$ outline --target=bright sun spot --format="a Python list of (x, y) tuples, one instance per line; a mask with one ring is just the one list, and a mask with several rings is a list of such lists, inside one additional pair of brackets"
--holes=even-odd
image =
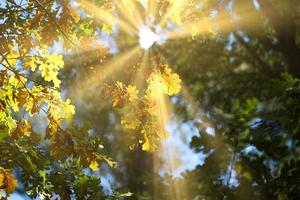
[(154, 43), (158, 41), (158, 35), (151, 30), (150, 27), (144, 25), (142, 26), (141, 27), (139, 31), (139, 41), (141, 48), (145, 49), (149, 49)]
[(154, 26), (150, 19), (150, 23), (147, 23), (147, 25), (142, 25), (139, 30), (139, 41), (140, 47), (146, 50), (148, 49), (156, 43), (156, 44), (161, 45), (165, 43), (167, 39), (167, 33), (166, 35), (167, 29), (162, 28), (158, 25)]

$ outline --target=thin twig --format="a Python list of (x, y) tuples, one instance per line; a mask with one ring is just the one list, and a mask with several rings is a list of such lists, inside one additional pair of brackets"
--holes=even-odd
[(232, 174), (234, 164), (235, 160), (236, 153), (234, 152), (236, 151), (233, 151), (231, 161), (230, 159), (230, 163), (228, 175), (227, 179), (226, 186), (229, 187)]

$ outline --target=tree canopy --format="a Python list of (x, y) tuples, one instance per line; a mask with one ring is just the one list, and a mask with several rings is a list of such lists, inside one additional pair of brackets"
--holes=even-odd
[[(178, 200), (187, 199), (300, 199), (300, 65), (300, 2), (296, 0), (95, 0), (0, 0), (0, 199), (10, 199), (19, 194), (16, 198), (31, 199), (167, 199)], [(174, 140), (169, 147), (165, 141)], [(180, 149), (189, 149), (184, 154)], [(178, 176), (174, 173), (182, 168)], [(177, 131), (182, 135), (175, 138)], [(192, 169), (185, 166), (192, 163)]]

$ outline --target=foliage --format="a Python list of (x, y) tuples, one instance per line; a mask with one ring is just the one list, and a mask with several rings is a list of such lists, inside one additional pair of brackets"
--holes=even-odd
[[(88, 128), (76, 128), (72, 126), (72, 119), (76, 109), (71, 103), (70, 99), (63, 97), (59, 73), (64, 67), (64, 61), (63, 56), (51, 51), (49, 47), (59, 40), (64, 42), (64, 48), (70, 50), (79, 50), (80, 43), (95, 31), (95, 27), (89, 20), (82, 19), (78, 13), (69, 1), (52, 1), (42, 2), (36, 0), (24, 2), (8, 1), (1, 3), (0, 13), (1, 17), (0, 50), (1, 59), (0, 100), (0, 145), (1, 151), (0, 156), (1, 174), (1, 187), (8, 197), (16, 187), (16, 183), (9, 169), (16, 169), (24, 186), (22, 190), (32, 197), (42, 195), (49, 198), (56, 194), (60, 195), (63, 199), (71, 198), (70, 194), (85, 199), (92, 195), (103, 198), (104, 194), (100, 186), (100, 181), (99, 177), (84, 175), (83, 169), (89, 166), (95, 170), (94, 166), (103, 159), (114, 167), (114, 162), (102, 153), (101, 138), (88, 135)], [(46, 127), (45, 131), (35, 128), (41, 124)], [(57, 175), (70, 168), (70, 174)], [(66, 181), (62, 189), (60, 181)], [(72, 162), (77, 164), (72, 168)], [(99, 194), (93, 192), (98, 189)]]
[[(164, 106), (163, 105), (165, 100), (164, 94), (169, 95), (177, 94), (181, 89), (180, 83), (181, 81), (178, 74), (172, 72), (169, 66), (160, 64), (156, 68), (149, 76), (147, 80), (148, 85), (144, 92), (143, 96), (139, 97), (139, 92), (136, 88), (136, 86), (129, 85), (126, 87), (122, 82), (117, 82), (115, 86), (106, 86), (103, 92), (104, 94), (110, 92), (112, 97), (113, 106), (116, 107), (123, 108), (124, 115), (121, 118), (121, 124), (127, 129), (131, 131), (133, 143), (130, 148), (132, 149), (140, 143), (142, 144), (142, 149), (146, 151), (153, 152), (157, 149), (157, 145), (161, 138), (166, 138), (166, 132), (164, 124), (160, 124), (167, 119), (163, 119)], [(138, 143), (134, 143), (134, 141), (138, 141)]]
[[(99, 162), (104, 159), (112, 168), (116, 164), (101, 152), (102, 148), (101, 139), (95, 136), (90, 136), (88, 128), (81, 128), (71, 124), (75, 109), (70, 100), (61, 94), (61, 82), (59, 75), (65, 64), (63, 56), (49, 49), (59, 40), (63, 42), (64, 50), (77, 52), (89, 49), (99, 49), (99, 45), (92, 44), (100, 34), (97, 30), (99, 23), (92, 17), (88, 18), (79, 14), (79, 9), (89, 9), (89, 3), (79, 1), (80, 4), (74, 6), (71, 1), (53, 1), (42, 2), (38, 0), (22, 2), (8, 1), (1, 5), (0, 13), (3, 18), (1, 25), (1, 47), (0, 51), (1, 59), (1, 73), (0, 118), (1, 134), (0, 141), (2, 150), (0, 164), (10, 169), (18, 168), (21, 172), (21, 178), (24, 185), (24, 190), (32, 197), (39, 195), (49, 198), (55, 193), (59, 194), (62, 198), (68, 198), (74, 193), (79, 198), (87, 198), (76, 192), (73, 185), (66, 183), (61, 192), (56, 181), (63, 177), (55, 175), (53, 167), (57, 166), (59, 171), (69, 166), (70, 158), (79, 163), (78, 169), (70, 169), (78, 172), (63, 178), (67, 181), (76, 177), (81, 181), (81, 173), (77, 170), (89, 167), (96, 172), (99, 168)], [(156, 134), (154, 129), (159, 126), (155, 120), (158, 116), (157, 100), (153, 92), (162, 90), (165, 94), (172, 95), (178, 93), (180, 89), (180, 80), (177, 74), (171, 72), (170, 68), (165, 65), (157, 67), (157, 71), (152, 73), (148, 81), (149, 85), (144, 97), (137, 97), (138, 90), (133, 86), (126, 87), (126, 94), (131, 107), (135, 109), (135, 118), (136, 124), (125, 124), (129, 116), (124, 116), (122, 122), (126, 127), (140, 132), (140, 136), (135, 137), (143, 144), (143, 150), (154, 151), (157, 142), (161, 136), (161, 132)], [(116, 9), (128, 5), (132, 5), (130, 11), (134, 12), (134, 5), (129, 2), (121, 2), (113, 6), (112, 2), (104, 1), (101, 7), (111, 14)], [(87, 177), (83, 176), (84, 182), (79, 181), (77, 187), (98, 188), (100, 181), (97, 177)], [(114, 106), (119, 106), (125, 98), (121, 94), (125, 88), (121, 83), (117, 83), (117, 89), (114, 90), (113, 99)], [(116, 21), (111, 18), (110, 23), (101, 23), (102, 30), (108, 34), (112, 34), (112, 27)], [(6, 173), (3, 185), (8, 197), (14, 188), (9, 184), (7, 171), (2, 171)], [(39, 117), (47, 124), (44, 135), (36, 132), (36, 127), (39, 123)], [(95, 185), (83, 186), (89, 178), (95, 179)], [(140, 115), (145, 115), (143, 120), (148, 120), (146, 125), (141, 124)], [(83, 49), (81, 44), (85, 44)], [(101, 51), (105, 52), (101, 46)], [(17, 153), (21, 154), (16, 157)]]
[(6, 195), (10, 195), (15, 189), (17, 184), (16, 180), (15, 180), (13, 175), (10, 171), (6, 170), (5, 169), (1, 167), (0, 170), (0, 189), (5, 191)]
[[(90, 199), (299, 199), (299, 163), (300, 95), (299, 3), (295, 0), (282, 1), (274, 0), (241, 1), (155, 0), (148, 4), (143, 0), (54, 1), (43, 1), (37, 0), (19, 1), (10, 0), (0, 4), (0, 177), (0, 194), (5, 199), (16, 190), (33, 198)], [(172, 119), (167, 106), (171, 107), (182, 124), (193, 121), (200, 133), (192, 138), (189, 146), (197, 153), (204, 153), (206, 158), (203, 164), (183, 173), (181, 178), (176, 179), (169, 175), (160, 176), (153, 170), (160, 161), (156, 158), (160, 142), (167, 137), (166, 124)], [(103, 37), (112, 37), (120, 43), (120, 50), (128, 50), (133, 36), (130, 27), (135, 26), (134, 20), (141, 20), (147, 24), (147, 16), (138, 16), (141, 12), (153, 16), (153, 24), (157, 23), (163, 29), (170, 30), (169, 39), (165, 44), (154, 46), (147, 51), (153, 60), (149, 66), (134, 61), (126, 66), (122, 60), (116, 64), (122, 66), (119, 74), (107, 64), (107, 59), (113, 57), (97, 40)], [(111, 192), (106, 192), (101, 183), (103, 174), (115, 177)], [(142, 74), (142, 86), (131, 78)], [(62, 52), (56, 52), (56, 44), (62, 44)], [(101, 97), (100, 92), (105, 97), (111, 97), (111, 103)], [(103, 88), (98, 85), (107, 81)], [(214, 134), (209, 133), (208, 128), (212, 129)]]
[[(251, 2), (236, 1), (232, 6), (234, 12), (238, 17), (233, 20), (235, 26), (228, 32), (224, 31), (219, 33), (216, 40), (204, 35), (201, 40), (197, 41), (186, 40), (184, 45), (179, 42), (169, 43), (164, 49), (164, 55), (168, 60), (170, 64), (175, 66), (183, 81), (188, 87), (191, 96), (196, 97), (196, 103), (190, 102), (193, 109), (189, 109), (186, 103), (176, 105), (177, 112), (186, 120), (194, 119), (195, 110), (201, 120), (197, 125), (199, 129), (199, 135), (194, 137), (190, 145), (197, 152), (205, 152), (208, 156), (203, 164), (195, 169), (182, 174), (183, 179), (174, 182), (183, 183), (189, 183), (186, 194), (181, 198), (192, 199), (196, 198), (213, 199), (299, 199), (297, 166), (299, 162), (298, 151), (298, 137), (299, 113), (297, 114), (299, 99), (297, 95), (299, 76), (296, 54), (299, 49), (298, 38), (299, 20), (297, 20), (298, 13), (293, 7), (300, 5), (295, 1), (258, 1), (259, 9)], [(176, 54), (169, 49), (181, 49), (180, 53)], [(207, 128), (214, 129), (214, 136), (209, 132)], [(255, 21), (255, 25), (249, 23)]]

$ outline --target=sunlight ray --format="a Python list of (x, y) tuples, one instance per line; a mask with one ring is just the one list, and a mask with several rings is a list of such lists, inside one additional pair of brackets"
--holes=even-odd
[(138, 71), (136, 74), (135, 81), (134, 79), (134, 84), (135, 84), (137, 88), (142, 88), (144, 84), (144, 80), (146, 79), (145, 75), (147, 67), (149, 57), (149, 53), (148, 51), (144, 51), (141, 63), (140, 64)]
[(190, 105), (193, 116), (196, 117), (196, 115), (202, 112), (199, 104), (201, 104), (191, 95), (190, 90), (189, 90), (183, 80), (181, 83), (181, 94), (183, 97), (188, 103)]
[[(200, 103), (199, 101), (198, 103), (190, 92), (190, 90), (186, 87), (184, 83), (182, 83), (182, 91), (181, 93), (185, 100), (191, 105), (191, 109), (192, 111), (197, 110), (193, 113), (192, 113), (194, 117), (192, 118), (199, 118), (200, 116), (200, 123), (198, 123), (199, 129), (199, 137), (202, 133), (202, 131), (206, 131), (207, 128), (214, 128), (214, 126), (207, 117), (207, 115), (204, 110), (202, 110)], [(208, 143), (207, 145), (210, 145), (222, 148), (226, 148), (230, 151), (231, 151), (235, 148), (232, 145), (223, 141), (221, 136), (220, 135), (214, 137), (213, 144)], [(224, 158), (224, 156), (225, 155), (218, 155), (216, 158), (219, 163), (225, 162), (224, 161), (224, 159), (228, 160), (228, 168), (230, 165), (234, 165), (234, 164), (231, 158)], [(214, 134), (219, 134), (216, 129)], [(227, 175), (226, 173), (226, 178), (228, 178)], [(232, 154), (234, 153), (233, 151)]]
[(155, 17), (157, 15), (158, 11), (158, 5), (157, 0), (149, 0), (148, 3), (148, 8), (147, 12), (148, 10), (147, 14), (148, 16), (152, 16)]
[(168, 123), (170, 119), (170, 101), (168, 97), (162, 93), (160, 93), (156, 100), (158, 105), (159, 105), (159, 113), (160, 132), (164, 133), (163, 134), (163, 137), (166, 138), (168, 134), (167, 134), (165, 130)]
[(196, 100), (191, 93), (189, 87), (188, 89), (184, 81), (182, 79), (181, 85), (182, 89), (181, 90), (181, 94), (183, 98), (187, 103), (188, 105), (186, 106), (194, 119), (200, 118), (201, 122), (199, 125), (202, 129), (206, 129), (206, 128), (211, 126), (210, 122), (208, 120), (204, 119), (203, 119), (199, 116), (206, 116), (205, 112), (202, 108), (200, 103), (199, 100)]
[(89, 14), (93, 16), (98, 20), (102, 22), (106, 23), (111, 26), (113, 26), (117, 23), (120, 29), (124, 31), (129, 34), (131, 34), (135, 32), (133, 28), (131, 27), (129, 23), (125, 22), (123, 19), (119, 18), (106, 10), (96, 6), (89, 2), (85, 0), (81, 0), (80, 2), (85, 8), (85, 9), (88, 13)]
[(178, 24), (181, 24), (181, 16), (182, 12), (185, 8), (187, 5), (188, 1), (184, 0), (170, 0), (169, 3), (171, 4), (168, 9), (166, 13), (166, 14), (163, 15), (159, 23), (160, 25), (160, 26), (164, 27), (170, 18), (172, 18), (172, 22), (173, 21)]
[(232, 25), (232, 23), (226, 19), (218, 21), (213, 21), (206, 19), (202, 19), (202, 20), (195, 22), (186, 24), (182, 26), (178, 29), (171, 31), (170, 30), (167, 34), (168, 39), (174, 39), (188, 37), (194, 36), (202, 34), (207, 34), (205, 33), (213, 32), (217, 29), (223, 29), (230, 28)]
[(86, 89), (86, 88), (90, 88), (92, 87), (97, 89), (100, 84), (101, 84), (109, 78), (115, 73), (119, 73), (124, 66), (124, 65), (137, 55), (140, 50), (139, 46), (135, 46), (126, 52), (119, 55), (114, 58), (109, 62), (106, 64), (97, 66), (94, 68), (98, 68), (98, 71), (97, 69), (91, 77), (91, 75), (87, 75), (82, 81), (78, 81), (81, 83), (81, 88)]
[(117, 3), (121, 16), (122, 17), (123, 17), (127, 20), (134, 26), (135, 32), (136, 33), (137, 33), (140, 27), (144, 22), (144, 19), (140, 11), (139, 4), (140, 3), (130, 0), (128, 3), (128, 0), (118, 0)]
[(97, 50), (100, 51), (101, 49), (101, 53), (106, 54), (104, 53), (108, 53), (109, 49), (99, 42), (95, 42), (95, 40), (98, 38), (94, 37), (90, 37), (92, 38), (84, 38), (80, 41), (79, 46), (80, 44), (80, 49), (76, 49), (69, 52), (68, 51), (68, 55), (78, 55), (83, 54), (88, 52)]
[[(158, 119), (159, 125), (159, 132), (163, 133), (163, 136), (165, 140), (168, 136), (169, 137), (166, 131), (166, 128), (168, 123), (170, 119), (170, 111), (171, 107), (169, 98), (165, 95), (163, 93), (159, 93), (156, 97), (156, 101), (158, 106), (158, 111), (159, 115), (157, 121)], [(169, 149), (164, 146), (163, 144), (163, 140), (162, 139), (159, 143), (159, 149), (153, 155), (153, 167), (154, 173), (157, 173), (165, 164), (167, 167), (168, 173), (172, 174), (173, 172), (173, 163), (172, 159), (169, 155)], [(177, 199), (176, 196), (176, 190), (173, 186), (174, 186), (173, 183), (170, 191), (165, 191), (163, 192), (168, 192), (172, 195), (172, 199)], [(154, 198), (158, 195), (161, 188), (158, 188), (157, 185), (154, 185)], [(162, 155), (165, 151), (168, 155), (166, 160), (164, 160), (161, 155)]]
[[(175, 171), (177, 170), (179, 166), (183, 164), (181, 157), (179, 156), (180, 152), (178, 150), (178, 146), (163, 144), (163, 141), (160, 142), (159, 150), (154, 154), (154, 160), (156, 164), (156, 171), (164, 167), (167, 173), (173, 177), (169, 181), (170, 186), (167, 192), (168, 192), (172, 199), (182, 199), (187, 196), (188, 196), (186, 187), (184, 187), (184, 183), (177, 183), (174, 178)], [(169, 97), (165, 95), (161, 95), (158, 99), (160, 106), (160, 115), (161, 129), (166, 129), (167, 125), (170, 125), (171, 121), (176, 124), (176, 126), (180, 127), (180, 122), (172, 116), (172, 120), (171, 117), (172, 113), (174, 113), (173, 106), (171, 102)], [(174, 137), (174, 133), (170, 133), (166, 139)], [(174, 157), (174, 154), (179, 155)], [(165, 154), (164, 158), (161, 156)], [(160, 190), (157, 187), (156, 190)], [(163, 163), (161, 160), (163, 159)]]
[(243, 17), (235, 19), (229, 11), (225, 9), (221, 11), (219, 9), (217, 12), (216, 16), (211, 16), (203, 17), (195, 21), (189, 23), (185, 23), (180, 26), (174, 30), (168, 32), (167, 34), (169, 39), (181, 38), (199, 35), (211, 32), (214, 32), (218, 30), (227, 31), (229, 31), (244, 23), (245, 24), (250, 24), (255, 23), (258, 18), (257, 17), (257, 13), (253, 12), (253, 10), (248, 8), (244, 8), (242, 5), (239, 11), (244, 13)]

